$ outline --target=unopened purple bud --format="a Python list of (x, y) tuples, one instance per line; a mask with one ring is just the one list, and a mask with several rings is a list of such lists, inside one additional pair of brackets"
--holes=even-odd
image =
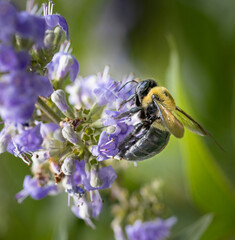
[(59, 90), (54, 91), (51, 96), (51, 99), (62, 112), (66, 112), (69, 108), (69, 107), (67, 103), (65, 94), (63, 90), (59, 89)]
[(68, 125), (69, 126), (65, 126), (62, 130), (62, 133), (63, 137), (69, 141), (70, 142), (74, 144), (77, 144), (78, 143), (78, 139), (77, 135), (72, 128)]
[(74, 162), (72, 158), (71, 157), (67, 157), (64, 161), (61, 168), (62, 172), (66, 175), (72, 175), (74, 172), (75, 167), (74, 166)]

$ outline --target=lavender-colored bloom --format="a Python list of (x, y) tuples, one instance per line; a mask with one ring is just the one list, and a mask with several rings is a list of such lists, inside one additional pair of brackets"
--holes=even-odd
[(119, 145), (124, 139), (133, 129), (133, 125), (129, 125), (124, 122), (122, 121), (124, 120), (118, 120), (114, 118), (119, 115), (119, 112), (111, 111), (105, 111), (108, 116), (107, 118), (103, 119), (103, 124), (106, 126), (113, 126), (115, 127), (115, 131), (109, 134), (104, 131), (101, 133), (98, 144), (92, 148), (91, 153), (95, 156), (97, 156), (97, 161), (102, 161), (108, 159), (117, 155), (119, 150), (118, 147)]
[(74, 168), (73, 180), (76, 185), (82, 184), (82, 177), (83, 179), (85, 175), (86, 177), (85, 167), (85, 163), (86, 162), (82, 161), (75, 160), (74, 162), (75, 170)]
[(46, 77), (40, 76), (35, 74), (22, 71), (12, 71), (11, 73), (3, 75), (1, 78), (0, 89), (0, 113), (3, 119), (8, 121), (19, 122), (26, 122), (32, 115), (34, 110), (34, 106), (39, 96), (47, 97), (53, 92), (52, 85)]
[(40, 47), (44, 46), (44, 39), (46, 27), (46, 23), (44, 18), (34, 15), (32, 15), (25, 11), (18, 13), (17, 17), (17, 21), (16, 28), (17, 34), (19, 34), (22, 38), (31, 39)]
[(68, 73), (70, 76), (70, 80), (73, 81), (74, 81), (79, 71), (79, 65), (75, 57), (68, 53), (60, 51), (54, 55), (52, 60), (51, 62), (47, 64), (48, 74), (49, 79), (51, 80), (55, 80), (59, 81), (59, 80), (64, 78)]
[(52, 185), (44, 186), (39, 186), (37, 179), (33, 178), (30, 177), (32, 176), (27, 175), (24, 180), (23, 186), (23, 190), (16, 194), (15, 198), (20, 204), (27, 196), (31, 196), (31, 198), (38, 200), (43, 198), (45, 197), (52, 192), (55, 193), (57, 192), (57, 186), (53, 184)]
[(95, 87), (97, 83), (97, 76), (93, 75), (90, 75), (90, 76), (83, 78), (79, 76), (80, 77), (76, 78), (74, 82), (66, 87), (66, 91), (69, 93), (69, 102), (73, 105), (78, 109), (84, 106), (84, 107), (88, 109), (92, 107), (95, 103), (96, 102), (96, 98), (93, 92), (93, 90)]
[(93, 147), (91, 151), (92, 155), (97, 156), (97, 161), (102, 161), (108, 159), (117, 155), (118, 151), (117, 146), (117, 142), (115, 142), (115, 138), (111, 138), (104, 130), (100, 135), (98, 145), (94, 146)]
[(117, 109), (122, 101), (126, 99), (132, 94), (134, 93), (134, 89), (132, 85), (130, 84), (123, 87), (124, 84), (132, 80), (133, 78), (134, 77), (130, 74), (127, 78), (124, 78), (122, 82), (118, 82), (111, 78), (109, 74), (109, 68), (107, 65), (104, 70), (103, 74), (98, 74), (96, 87), (94, 89), (94, 93), (96, 96), (98, 105), (107, 105), (107, 109)]
[(59, 25), (61, 28), (65, 33), (67, 39), (69, 39), (68, 26), (67, 22), (66, 22), (65, 18), (57, 14), (54, 14), (50, 15), (46, 15), (45, 18), (47, 26), (48, 29), (52, 29)]
[(94, 94), (96, 95), (97, 99), (97, 104), (103, 106), (109, 103), (113, 103), (118, 98), (117, 91), (119, 90), (119, 86), (118, 82), (116, 82), (111, 78), (109, 78), (107, 82), (103, 83), (102, 83), (95, 89), (94, 90)]
[(114, 220), (112, 223), (112, 227), (114, 234), (115, 240), (126, 240), (126, 237), (124, 235), (124, 231), (123, 233), (122, 227), (121, 227), (119, 222)]
[(93, 218), (98, 218), (99, 214), (100, 215), (102, 208), (103, 205), (101, 196), (100, 195), (98, 190), (93, 190), (95, 191), (91, 191), (90, 194), (91, 201), (92, 215)]
[(52, 29), (59, 25), (61, 28), (65, 33), (67, 39), (69, 39), (68, 26), (68, 25), (65, 19), (61, 16), (57, 14), (53, 14), (53, 7), (54, 3), (50, 0), (49, 1), (48, 5), (44, 4), (44, 16), (46, 21), (47, 27), (48, 29)]
[(30, 61), (30, 57), (28, 53), (25, 51), (15, 52), (15, 50), (11, 47), (6, 45), (0, 44), (0, 72), (5, 72), (17, 70), (24, 69), (28, 66)]
[(21, 150), (21, 152), (29, 152), (38, 150), (43, 147), (41, 147), (41, 146), (43, 139), (40, 133), (40, 124), (33, 128), (26, 130), (12, 138), (12, 141), (19, 147), (17, 148)]
[(91, 218), (98, 218), (99, 215), (102, 209), (102, 200), (98, 191), (92, 191), (90, 194), (91, 202), (88, 202), (85, 198), (85, 197), (78, 199), (75, 204), (76, 204), (76, 206), (72, 206), (72, 211), (77, 217), (82, 219), (89, 225), (93, 228), (95, 228), (95, 226), (91, 220)]
[(15, 33), (17, 18), (17, 12), (13, 5), (6, 1), (0, 1), (0, 30), (1, 28), (0, 35), (0, 40), (4, 42), (12, 41), (11, 40), (11, 38), (14, 33)]
[(176, 217), (172, 217), (166, 220), (158, 219), (154, 221), (145, 222), (143, 223), (139, 220), (138, 220), (132, 225), (133, 226), (129, 225), (126, 227), (126, 232), (129, 240), (163, 240), (170, 236), (170, 229), (176, 222)]
[(112, 166), (108, 166), (106, 167), (100, 168), (98, 171), (98, 175), (101, 182), (101, 184), (99, 187), (95, 187), (91, 186), (90, 182), (91, 178), (91, 173), (83, 179), (83, 183), (85, 188), (87, 191), (96, 190), (100, 190), (108, 188), (112, 188), (111, 187), (113, 183), (117, 177), (117, 176)]
[(44, 123), (46, 124), (41, 124), (40, 132), (42, 137), (45, 138), (49, 136), (54, 133), (57, 129), (60, 129), (60, 126), (54, 123)]

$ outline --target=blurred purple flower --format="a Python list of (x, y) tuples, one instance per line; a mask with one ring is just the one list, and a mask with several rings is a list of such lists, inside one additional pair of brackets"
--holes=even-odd
[(139, 220), (138, 220), (132, 225), (130, 225), (126, 226), (126, 232), (129, 240), (163, 240), (170, 236), (170, 229), (176, 222), (176, 217), (172, 217), (166, 220), (158, 219), (154, 221), (145, 222), (143, 223)]
[(26, 130), (23, 131), (19, 134), (13, 137), (12, 140), (17, 145), (21, 152), (25, 152), (25, 153), (34, 151), (38, 150), (43, 147), (41, 145), (43, 141), (43, 139), (40, 133), (40, 124), (39, 124), (33, 128)]
[(33, 40), (37, 45), (39, 47), (43, 47), (44, 45), (44, 39), (46, 27), (46, 23), (44, 18), (34, 15), (32, 15), (25, 11), (21, 11), (23, 12), (18, 13), (17, 17), (17, 21), (16, 28), (17, 34), (19, 34), (22, 38), (29, 39)]
[(83, 180), (84, 187), (87, 191), (96, 190), (100, 190), (108, 188), (112, 188), (111, 187), (113, 183), (117, 177), (117, 176), (112, 166), (109, 166), (101, 168), (98, 171), (98, 176), (101, 182), (101, 186), (97, 187), (90, 186), (92, 185), (90, 184), (91, 178), (91, 174), (93, 173), (89, 173)]
[(48, 29), (52, 29), (59, 25), (61, 28), (65, 33), (67, 40), (69, 39), (68, 26), (67, 22), (66, 22), (65, 18), (57, 14), (53, 14), (53, 7), (54, 3), (50, 0), (49, 1), (48, 5), (44, 4), (44, 16), (46, 21), (47, 27)]
[(91, 218), (98, 218), (99, 215), (102, 209), (102, 200), (98, 191), (93, 191), (90, 193), (91, 201), (92, 202), (88, 202), (85, 198), (86, 197), (81, 198), (76, 201), (74, 206), (72, 206), (72, 211), (78, 218), (82, 219), (89, 225), (93, 228), (95, 228), (95, 226), (91, 220)]
[(69, 102), (73, 105), (78, 109), (84, 106), (88, 109), (92, 107), (95, 103), (96, 102), (96, 98), (93, 92), (93, 90), (97, 83), (97, 77), (94, 75), (90, 75), (90, 76), (83, 78), (79, 76), (79, 77), (75, 79), (74, 83), (71, 84), (66, 87), (66, 90), (69, 94)]
[(39, 96), (48, 97), (52, 93), (53, 89), (51, 84), (47, 78), (42, 76), (37, 75), (32, 73), (28, 73), (23, 71), (12, 71), (11, 73), (3, 75), (1, 78), (0, 89), (0, 113), (3, 119), (7, 121), (20, 122), (22, 123), (27, 121), (32, 115), (34, 110), (34, 106)]
[(68, 53), (60, 51), (54, 55), (51, 62), (47, 64), (48, 74), (49, 79), (51, 80), (55, 80), (59, 81), (59, 80), (64, 78), (68, 73), (70, 76), (70, 80), (73, 81), (74, 81), (79, 71), (79, 65), (75, 57)]
[(11, 47), (6, 45), (0, 44), (0, 72), (5, 72), (18, 70), (22, 69), (26, 69), (30, 62), (30, 58), (29, 54), (25, 51), (15, 52), (15, 50)]
[(14, 34), (16, 30), (17, 16), (17, 12), (14, 6), (8, 2), (6, 1), (0, 1), (0, 30), (1, 28), (0, 35), (0, 40), (4, 42), (7, 42), (11, 41), (11, 38), (13, 34)]
[(40, 132), (42, 137), (45, 138), (49, 135), (53, 133), (55, 130), (60, 129), (60, 126), (58, 124), (52, 123), (42, 123), (41, 125)]
[(38, 200), (43, 198), (45, 197), (52, 192), (55, 193), (58, 191), (57, 186), (54, 184), (46, 186), (39, 186), (38, 183), (37, 179), (33, 178), (30, 177), (32, 176), (26, 175), (24, 181), (23, 186), (23, 190), (16, 194), (15, 198), (20, 204), (27, 196), (31, 196), (31, 198)]

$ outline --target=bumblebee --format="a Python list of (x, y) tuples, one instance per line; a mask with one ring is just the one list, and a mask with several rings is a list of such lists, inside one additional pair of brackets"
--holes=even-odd
[(159, 153), (165, 148), (169, 141), (171, 134), (178, 138), (182, 138), (184, 135), (184, 129), (185, 127), (190, 131), (202, 136), (208, 136), (212, 137), (204, 128), (191, 117), (176, 105), (173, 97), (165, 87), (159, 86), (154, 80), (148, 79), (138, 83), (135, 89), (135, 93), (126, 100), (121, 103), (120, 107), (129, 101), (134, 100), (134, 107), (118, 116), (117, 119), (120, 119), (124, 117), (131, 116), (137, 113), (140, 120), (141, 121), (134, 126), (134, 130), (118, 145), (119, 152), (118, 155), (121, 159), (125, 159), (131, 161), (140, 161), (151, 157)]

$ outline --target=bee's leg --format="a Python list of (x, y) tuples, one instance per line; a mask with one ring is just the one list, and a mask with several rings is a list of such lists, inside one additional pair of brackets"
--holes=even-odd
[(123, 113), (122, 113), (116, 117), (114, 118), (118, 120), (124, 117), (131, 116), (139, 111), (140, 111), (144, 108), (140, 107), (134, 107), (130, 109), (130, 110)]

